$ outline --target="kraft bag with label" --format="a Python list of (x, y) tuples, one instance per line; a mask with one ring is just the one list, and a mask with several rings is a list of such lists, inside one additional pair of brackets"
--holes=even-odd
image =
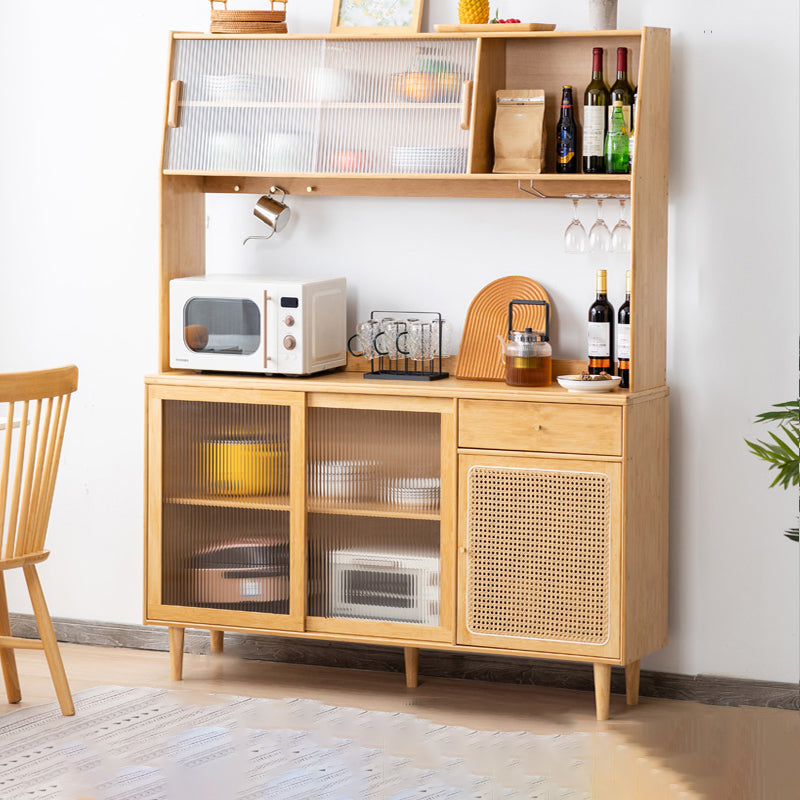
[(500, 90), (496, 92), (496, 113), (494, 131), (494, 173), (541, 173), (544, 166), (545, 146), (545, 130), (544, 125), (545, 95), (543, 90), (528, 89), (526, 90)]

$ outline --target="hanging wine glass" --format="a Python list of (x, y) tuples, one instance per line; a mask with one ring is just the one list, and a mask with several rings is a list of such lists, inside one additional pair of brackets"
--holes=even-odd
[(619, 219), (611, 233), (610, 247), (611, 252), (620, 253), (630, 253), (631, 249), (631, 228), (625, 217), (625, 203), (629, 199), (629, 195), (614, 195), (620, 204)]
[(587, 236), (586, 231), (579, 218), (578, 213), (578, 204), (579, 200), (585, 198), (585, 194), (567, 194), (564, 196), (573, 201), (573, 218), (565, 231), (564, 240), (565, 252), (569, 254), (581, 254), (585, 252), (587, 248)]
[(606, 194), (593, 194), (590, 196), (597, 201), (597, 216), (595, 221), (590, 229), (588, 237), (589, 250), (594, 253), (605, 253), (609, 251), (611, 235), (603, 216), (603, 201), (610, 196)]

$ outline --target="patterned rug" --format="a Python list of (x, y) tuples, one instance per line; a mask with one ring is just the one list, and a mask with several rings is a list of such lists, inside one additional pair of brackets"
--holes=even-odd
[(301, 699), (275, 700), (227, 696), (215, 705), (189, 705), (179, 691), (109, 686), (75, 693), (76, 716), (63, 718), (56, 703), (17, 710), (0, 717), (0, 796), (1, 800), (91, 798), (95, 800), (257, 800), (507, 800), (583, 800), (590, 797), (590, 759), (586, 758), (589, 734), (547, 735), (489, 732), (436, 724), (412, 715), (336, 707)]

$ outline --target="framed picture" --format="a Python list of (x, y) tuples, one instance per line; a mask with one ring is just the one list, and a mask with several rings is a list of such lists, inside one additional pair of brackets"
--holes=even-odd
[(366, 33), (375, 34), (418, 33), (420, 29), (423, 0), (334, 0), (331, 33)]

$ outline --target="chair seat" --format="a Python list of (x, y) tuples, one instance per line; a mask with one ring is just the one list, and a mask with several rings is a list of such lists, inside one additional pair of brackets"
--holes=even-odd
[(28, 564), (33, 564), (42, 562), (49, 557), (50, 551), (45, 550), (27, 554), (23, 556), (16, 557), (8, 559), (0, 559), (0, 571), (22, 567)]

